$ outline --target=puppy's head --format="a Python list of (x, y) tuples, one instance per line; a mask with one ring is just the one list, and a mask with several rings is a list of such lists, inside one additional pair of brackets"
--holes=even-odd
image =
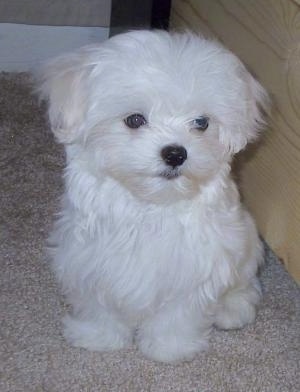
[(116, 36), (100, 45), (90, 46), (55, 60), (45, 68), (40, 89), (43, 97), (49, 99), (49, 115), (53, 131), (60, 142), (74, 145), (86, 163), (86, 167), (94, 176), (106, 175), (112, 177), (130, 190), (132, 194), (142, 199), (158, 203), (163, 203), (192, 197), (206, 184), (219, 173), (227, 171), (232, 155), (245, 147), (248, 142), (256, 138), (263, 122), (260, 111), (268, 101), (265, 91), (234, 55), (219, 44), (189, 33), (173, 34), (162, 32), (136, 31)]

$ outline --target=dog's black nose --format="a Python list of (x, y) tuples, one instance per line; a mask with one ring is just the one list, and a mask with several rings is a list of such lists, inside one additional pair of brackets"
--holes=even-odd
[(174, 167), (182, 165), (187, 158), (187, 152), (185, 148), (181, 146), (173, 145), (169, 145), (164, 147), (161, 151), (161, 156), (167, 165)]

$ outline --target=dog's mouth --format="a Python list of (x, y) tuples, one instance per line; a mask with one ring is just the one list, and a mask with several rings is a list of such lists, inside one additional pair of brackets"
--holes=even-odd
[(175, 167), (175, 168), (166, 169), (160, 173), (160, 176), (168, 180), (171, 180), (177, 178), (181, 175), (181, 173), (179, 169)]

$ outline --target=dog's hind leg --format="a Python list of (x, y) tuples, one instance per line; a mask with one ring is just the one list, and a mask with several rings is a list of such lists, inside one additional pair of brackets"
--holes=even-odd
[(257, 278), (253, 278), (248, 284), (237, 286), (227, 291), (219, 300), (216, 308), (215, 323), (216, 326), (222, 329), (237, 329), (254, 322), (256, 314), (256, 306), (260, 300), (261, 294), (260, 285)]

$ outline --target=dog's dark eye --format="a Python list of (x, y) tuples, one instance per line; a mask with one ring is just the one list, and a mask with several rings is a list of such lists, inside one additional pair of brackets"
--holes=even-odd
[(127, 117), (124, 121), (125, 123), (129, 128), (136, 129), (146, 124), (147, 122), (143, 115), (136, 113)]
[(203, 131), (207, 129), (209, 125), (209, 118), (205, 116), (202, 116), (194, 120), (193, 121), (193, 128)]

